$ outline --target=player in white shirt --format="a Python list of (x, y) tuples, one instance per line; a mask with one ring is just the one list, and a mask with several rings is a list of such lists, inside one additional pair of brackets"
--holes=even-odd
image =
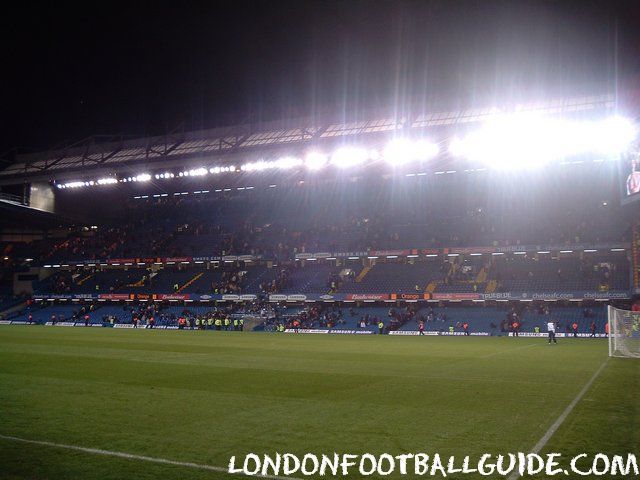
[(557, 344), (556, 337), (556, 326), (554, 322), (550, 320), (547, 324), (548, 336), (548, 341), (550, 345), (552, 341), (556, 344)]
[(626, 183), (627, 195), (631, 195), (635, 194), (640, 193), (640, 172), (637, 171), (639, 160), (638, 158), (632, 159), (631, 172), (628, 177)]

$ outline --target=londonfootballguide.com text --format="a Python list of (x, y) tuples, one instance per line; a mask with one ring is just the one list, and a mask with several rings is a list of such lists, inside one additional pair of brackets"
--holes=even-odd
[(446, 477), (453, 474), (471, 474), (508, 476), (513, 474), (550, 476), (576, 474), (581, 476), (628, 475), (638, 476), (639, 472), (636, 454), (617, 455), (609, 456), (601, 453), (591, 456), (584, 453), (570, 457), (566, 457), (559, 453), (540, 454), (519, 452), (500, 455), (484, 454), (478, 458), (446, 456), (422, 453), (393, 455), (384, 453), (379, 455), (367, 454), (358, 455), (337, 453), (317, 455), (308, 453), (301, 457), (290, 453), (260, 456), (251, 452), (236, 462), (236, 456), (230, 457), (228, 473), (255, 476), (282, 475), (294, 475), (347, 476), (351, 474), (387, 476), (396, 473), (403, 475), (418, 476)]

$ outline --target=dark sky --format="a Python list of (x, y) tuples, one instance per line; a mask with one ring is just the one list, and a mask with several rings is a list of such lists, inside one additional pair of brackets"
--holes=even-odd
[(640, 53), (640, 20), (632, 2), (558, 1), (448, 1), (397, 2), (375, 1), (237, 1), (183, 2), (22, 2), (12, 10), (4, 6), (0, 44), (2, 64), (0, 71), (0, 152), (15, 146), (41, 150), (64, 141), (74, 141), (93, 134), (160, 134), (184, 124), (188, 130), (242, 122), (328, 113), (353, 118), (371, 111), (399, 111), (440, 100), (449, 105), (487, 104), (492, 98), (537, 97), (565, 92), (599, 90), (613, 84), (615, 34), (618, 30), (619, 72), (624, 76), (637, 73)]

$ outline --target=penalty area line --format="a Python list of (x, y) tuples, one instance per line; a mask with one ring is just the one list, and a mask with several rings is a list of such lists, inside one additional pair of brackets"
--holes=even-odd
[(260, 474), (250, 475), (239, 473), (230, 473), (227, 468), (203, 464), (188, 462), (177, 461), (163, 458), (152, 457), (102, 449), (91, 448), (45, 441), (28, 439), (12, 436), (0, 434), (0, 439), (5, 440), (62, 449), (98, 455), (107, 456), (139, 461), (204, 470), (225, 473), (232, 475), (246, 476), (263, 478), (271, 480), (302, 480), (295, 477), (290, 477), (271, 475), (262, 475)]
[[(543, 436), (530, 451), (530, 453), (538, 454), (556, 432), (593, 384), (602, 371), (608, 363), (608, 356), (607, 359), (602, 363), (598, 369), (587, 382), (573, 400), (556, 420), (549, 428)], [(508, 478), (508, 480), (516, 480), (520, 478), (519, 472), (515, 470)]]

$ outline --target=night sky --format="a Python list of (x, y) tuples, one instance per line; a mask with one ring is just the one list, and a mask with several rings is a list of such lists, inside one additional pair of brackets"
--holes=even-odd
[(190, 130), (243, 122), (326, 114), (348, 118), (365, 117), (373, 112), (400, 112), (440, 103), (454, 108), (471, 105), (484, 106), (495, 99), (530, 98), (594, 91), (600, 92), (614, 85), (617, 30), (619, 75), (626, 78), (640, 71), (640, 18), (632, 2), (591, 1), (565, 2), (470, 1), (400, 2), (366, 1), (236, 1), (224, 2), (70, 2), (20, 2), (20, 7), (4, 7), (1, 34), (2, 64), (0, 71), (0, 153), (14, 146), (36, 150), (98, 134), (153, 135), (183, 126)]

